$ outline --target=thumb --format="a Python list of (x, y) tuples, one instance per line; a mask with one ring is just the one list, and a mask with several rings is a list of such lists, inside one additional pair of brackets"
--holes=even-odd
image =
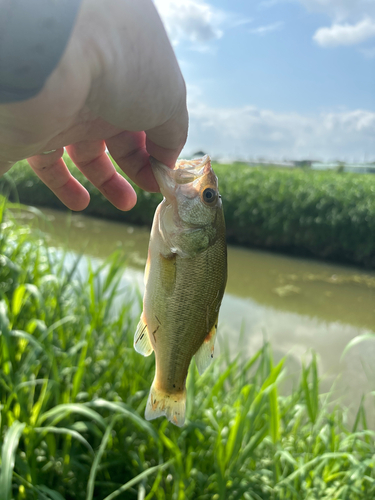
[(173, 167), (180, 153), (186, 142), (188, 130), (188, 114), (185, 100), (176, 113), (163, 124), (146, 131), (146, 146), (147, 152), (161, 162), (170, 167)]
[(0, 177), (4, 174), (11, 169), (15, 162), (11, 161), (0, 161)]

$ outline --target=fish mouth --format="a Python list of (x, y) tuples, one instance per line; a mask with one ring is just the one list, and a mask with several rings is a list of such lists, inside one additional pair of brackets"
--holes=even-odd
[(208, 154), (203, 157), (193, 160), (178, 160), (173, 169), (168, 167), (151, 156), (150, 161), (154, 175), (159, 185), (161, 193), (169, 201), (174, 198), (179, 185), (188, 184), (192, 183), (192, 187), (195, 192), (196, 185), (199, 181), (200, 178), (211, 171), (211, 160)]
[(208, 154), (203, 157), (193, 160), (181, 160), (177, 161), (173, 171), (179, 171), (180, 183), (186, 183), (191, 182), (201, 177), (207, 173), (211, 170), (211, 160)]

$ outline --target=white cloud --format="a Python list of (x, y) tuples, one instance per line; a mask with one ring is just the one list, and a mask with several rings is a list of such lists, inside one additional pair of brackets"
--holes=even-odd
[(232, 12), (219, 9), (204, 0), (154, 0), (155, 5), (163, 21), (172, 43), (175, 46), (182, 42), (189, 42), (192, 49), (204, 52), (209, 52), (212, 50), (208, 43), (222, 37), (224, 31), (242, 26), (251, 23), (253, 19), (240, 16)]
[(311, 11), (321, 12), (328, 15), (336, 22), (341, 22), (345, 20), (349, 20), (352, 22), (356, 22), (366, 17), (375, 17), (375, 0), (296, 0), (298, 1)]
[(353, 45), (358, 44), (370, 38), (375, 36), (375, 19), (374, 21), (369, 18), (366, 18), (354, 25), (346, 24), (334, 24), (329, 28), (325, 27), (317, 30), (313, 38), (320, 45), (324, 47), (330, 47), (342, 45)]
[(174, 46), (183, 40), (187, 40), (194, 43), (205, 43), (213, 39), (221, 38), (222, 34), (220, 27), (223, 17), (223, 13), (202, 0), (179, 0), (178, 2), (174, 0), (155, 0), (155, 4), (164, 23), (169, 36)]
[(258, 27), (250, 30), (250, 32), (254, 34), (258, 34), (262, 35), (266, 33), (274, 31), (280, 29), (283, 25), (284, 23), (280, 21), (272, 24), (261, 26)]
[(190, 99), (189, 107), (190, 117), (190, 134), (185, 150), (186, 154), (199, 150), (206, 151), (216, 157), (221, 156), (239, 158), (248, 158), (261, 157), (278, 159), (285, 158), (298, 159), (305, 158), (354, 160), (363, 161), (365, 154), (367, 159), (375, 159), (375, 113), (363, 110), (321, 113), (313, 116), (306, 116), (295, 113), (279, 113), (250, 106), (239, 108), (212, 108), (196, 100)]
[[(375, 36), (375, 0), (264, 0), (259, 4), (264, 7), (271, 7), (277, 3), (296, 2), (302, 4), (311, 12), (319, 12), (325, 14), (332, 19), (333, 23), (331, 27), (321, 27), (314, 34), (313, 39), (322, 47), (359, 44), (372, 37)], [(365, 53), (361, 51), (367, 57)]]

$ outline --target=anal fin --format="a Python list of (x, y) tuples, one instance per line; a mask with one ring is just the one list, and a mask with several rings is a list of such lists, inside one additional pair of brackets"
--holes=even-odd
[(153, 349), (150, 341), (148, 332), (147, 325), (144, 320), (144, 315), (142, 314), (135, 333), (134, 340), (134, 347), (136, 351), (144, 356), (148, 356), (152, 353)]
[(217, 327), (217, 320), (209, 333), (204, 340), (202, 344), (198, 350), (195, 354), (195, 359), (198, 370), (200, 375), (207, 369), (213, 360), (215, 339), (216, 339)]
[(177, 426), (182, 427), (185, 421), (186, 399), (186, 389), (179, 393), (170, 394), (155, 388), (155, 380), (151, 387), (146, 407), (145, 414), (146, 420), (152, 420), (159, 417), (164, 416), (172, 423)]

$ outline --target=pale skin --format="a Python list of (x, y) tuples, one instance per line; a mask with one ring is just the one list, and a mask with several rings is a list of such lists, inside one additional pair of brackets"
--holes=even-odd
[(159, 191), (151, 169), (149, 155), (170, 166), (174, 164), (186, 141), (188, 121), (185, 84), (172, 48), (160, 19), (151, 0), (83, 0), (73, 31), (63, 56), (40, 93), (30, 100), (0, 105), (0, 176), (19, 160), (26, 159), (34, 171), (67, 207), (73, 210), (83, 210), (89, 203), (89, 193), (69, 172), (62, 157), (64, 148), (74, 163), (93, 185), (97, 187), (110, 202), (121, 210), (129, 210), (136, 204), (136, 196), (132, 187), (116, 170), (105, 152), (106, 148), (119, 166), (137, 185), (148, 191)]

